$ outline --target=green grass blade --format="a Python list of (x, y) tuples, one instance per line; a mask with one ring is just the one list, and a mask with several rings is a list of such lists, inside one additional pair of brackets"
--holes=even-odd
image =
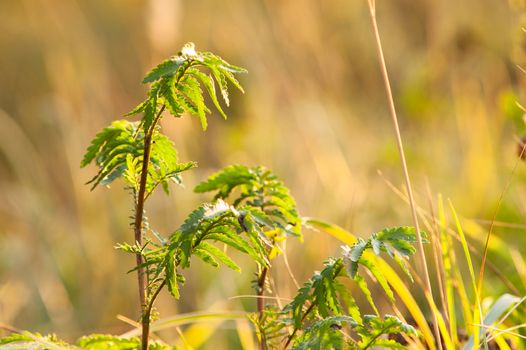
[(499, 297), (491, 307), (485, 316), (482, 324), (482, 328), (474, 335), (470, 337), (464, 349), (477, 349), (476, 344), (476, 336), (481, 337), (486, 331), (486, 326), (490, 326), (496, 322), (508, 309), (521, 300), (520, 298), (509, 294), (504, 294), (500, 297)]
[(455, 254), (451, 238), (447, 233), (446, 229), (447, 225), (443, 199), (441, 195), (438, 196), (438, 215), (440, 227), (440, 243), (442, 250), (442, 262), (444, 278), (445, 293), (448, 313), (449, 329), (450, 334), (455, 343), (458, 345), (459, 341), (458, 342), (457, 326), (455, 302), (454, 285), (455, 285), (452, 273), (452, 262), (455, 258), (454, 254)]
[(384, 274), (392, 288), (397, 294), (415, 321), (424, 338), (427, 345), (430, 350), (436, 350), (434, 339), (434, 336), (420, 307), (405, 284), (394, 270), (381, 258), (375, 257), (377, 261), (374, 261)]
[(303, 220), (303, 224), (308, 227), (320, 231), (324, 232), (332, 236), (342, 242), (350, 246), (351, 246), (357, 242), (357, 237), (353, 234), (340, 227), (340, 226), (325, 222), (325, 221), (313, 218), (305, 217)]
[(237, 333), (241, 346), (243, 350), (256, 350), (257, 348), (254, 342), (254, 331), (248, 322), (240, 320), (235, 320)]
[[(469, 249), (467, 241), (459, 219), (451, 201), (449, 199), (449, 205), (452, 212), (455, 223), (460, 239), (468, 267), (471, 281), (475, 296), (476, 299), (474, 305), (472, 330), (473, 342), (473, 348), (478, 349), (480, 343), (479, 332), (479, 328), (474, 324), (478, 324), (481, 319), (482, 321), (482, 311), (481, 302), (477, 286), (477, 282)], [(468, 346), (463, 349), (470, 349)], [(467, 323), (466, 326), (470, 326)]]

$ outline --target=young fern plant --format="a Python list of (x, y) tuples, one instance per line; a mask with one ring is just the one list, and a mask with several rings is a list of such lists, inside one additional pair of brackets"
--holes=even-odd
[[(183, 280), (174, 270), (177, 265), (187, 266), (190, 249), (203, 257), (210, 255), (220, 255), (220, 250), (207, 246), (196, 249), (199, 245), (204, 244), (206, 234), (195, 241), (189, 240), (186, 235), (195, 228), (194, 219), (200, 222), (207, 222), (216, 218), (222, 220), (231, 215), (235, 215), (232, 210), (202, 207), (189, 218), (186, 223), (166, 241), (161, 239), (159, 244), (155, 244), (147, 237), (144, 207), (146, 201), (159, 185), (168, 193), (170, 182), (181, 183), (181, 173), (197, 166), (194, 162), (180, 163), (173, 143), (161, 132), (160, 123), (166, 112), (178, 118), (187, 113), (199, 117), (203, 131), (208, 127), (206, 114), (212, 111), (205, 105), (202, 87), (205, 88), (212, 102), (221, 115), (226, 118), (217, 96), (215, 86), (219, 87), (220, 93), (225, 104), (229, 105), (228, 90), (228, 83), (243, 91), (234, 74), (247, 72), (245, 69), (232, 65), (210, 52), (197, 52), (193, 43), (189, 43), (184, 46), (179, 54), (161, 63), (145, 76), (143, 83), (149, 83), (150, 87), (147, 98), (126, 116), (143, 115), (137, 123), (119, 119), (96, 135), (88, 149), (81, 163), (82, 167), (94, 162), (100, 170), (89, 182), (94, 189), (97, 185), (107, 185), (119, 178), (123, 178), (134, 199), (134, 245), (123, 244), (118, 247), (136, 255), (136, 267), (141, 308), (142, 340), (142, 349), (147, 350), (148, 344), (150, 317), (153, 304), (161, 289), (167, 285), (173, 295), (177, 296), (177, 280)], [(178, 249), (182, 252), (182, 256), (177, 255)]]
[[(264, 264), (257, 261), (256, 277), (253, 283), (257, 299), (257, 312), (259, 320), (263, 319), (265, 309), (264, 298), (265, 291), (272, 292), (268, 284), (271, 265), (271, 261), (282, 252), (278, 244), (290, 236), (302, 239), (301, 230), (302, 220), (298, 212), (295, 201), (287, 187), (269, 170), (260, 166), (251, 168), (240, 165), (231, 165), (212, 175), (193, 190), (198, 193), (207, 192), (215, 192), (214, 200), (221, 201), (230, 199), (235, 208), (247, 206), (258, 212), (260, 220), (267, 223), (259, 236), (265, 244), (265, 249), (261, 252), (266, 259)], [(267, 342), (262, 331), (258, 333), (262, 336), (260, 343), (262, 350), (267, 349)], [(242, 222), (243, 227), (250, 223)]]
[[(394, 302), (393, 294), (380, 267), (375, 262), (375, 257), (367, 250), (372, 250), (376, 256), (384, 251), (397, 262), (411, 278), (409, 271), (405, 265), (405, 260), (415, 252), (416, 232), (412, 227), (398, 227), (384, 230), (374, 234), (367, 240), (361, 240), (352, 246), (343, 246), (343, 256), (339, 258), (331, 258), (324, 262), (324, 270), (315, 273), (298, 291), (294, 299), (280, 310), (270, 305), (265, 309), (262, 317), (252, 317), (261, 338), (268, 341), (268, 346), (273, 349), (286, 349), (290, 347), (294, 349), (341, 349), (362, 350), (380, 347), (384, 348), (401, 349), (406, 347), (388, 336), (402, 333), (408, 336), (417, 336), (417, 331), (411, 326), (392, 315), (381, 316), (375, 304), (365, 279), (357, 268), (362, 265), (366, 270), (384, 289), (390, 300)], [(355, 298), (341, 281), (346, 279), (353, 280), (362, 291), (375, 314), (371, 315), (362, 315)]]

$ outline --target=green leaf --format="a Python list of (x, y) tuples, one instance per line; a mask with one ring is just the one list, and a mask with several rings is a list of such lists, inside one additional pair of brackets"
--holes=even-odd
[(177, 80), (175, 76), (169, 78), (167, 83), (167, 87), (162, 93), (163, 100), (165, 105), (172, 115), (176, 117), (180, 117), (182, 113), (184, 113), (185, 109), (181, 104), (177, 95), (177, 90), (175, 85)]
[(147, 192), (152, 192), (160, 183), (168, 194), (168, 180), (179, 184), (183, 183), (180, 177), (181, 173), (197, 166), (195, 162), (179, 163), (177, 152), (171, 140), (164, 135), (156, 131), (153, 136), (153, 141), (151, 151), (150, 160), (149, 175), (146, 188)]
[(351, 248), (348, 255), (351, 261), (356, 262), (358, 262), (361, 258), (365, 249), (369, 246), (369, 242), (361, 239), (359, 239), (357, 243), (353, 246)]
[(226, 67), (220, 66), (222, 69), (223, 67), (222, 71), (223, 73), (230, 82), (239, 90), (243, 93), (244, 93), (244, 89), (243, 88), (239, 82), (235, 77), (233, 73), (228, 69)]
[(221, 242), (239, 251), (247, 254), (251, 257), (257, 262), (261, 264), (265, 264), (265, 262), (254, 248), (251, 246), (236, 233), (230, 229), (225, 227), (218, 227), (214, 228), (213, 232), (207, 235), (207, 240), (212, 240)]
[(140, 340), (137, 338), (122, 338), (117, 336), (100, 334), (96, 334), (87, 336), (80, 338), (77, 342), (78, 345), (84, 349), (89, 350), (108, 350), (127, 349), (134, 350), (140, 348)]
[(215, 87), (214, 80), (211, 75), (207, 75), (196, 69), (191, 68), (188, 71), (189, 74), (191, 74), (200, 79), (201, 82), (205, 87), (213, 103), (224, 119), (227, 119), (227, 116), (223, 110), (217, 98)]
[(179, 299), (180, 296), (177, 278), (177, 275), (175, 267), (175, 260), (174, 251), (169, 251), (166, 255), (165, 262), (164, 264), (166, 267), (165, 273), (167, 284), (168, 289), (170, 293), (175, 299)]
[(217, 82), (220, 89), (221, 95), (226, 105), (229, 106), (230, 104), (227, 80), (224, 73), (220, 71), (217, 67), (213, 66), (210, 66), (211, 70), (216, 82)]
[(149, 130), (157, 113), (157, 96), (150, 98), (145, 105), (144, 109), (144, 113), (142, 121), (143, 127), (144, 132), (147, 133)]
[(303, 317), (303, 308), (308, 302), (310, 298), (310, 292), (313, 286), (313, 277), (309, 281), (305, 282), (303, 286), (299, 289), (294, 298), (291, 302), (284, 307), (284, 311), (292, 311), (292, 315), (294, 322), (294, 328), (300, 328), (302, 323)]
[(179, 68), (184, 64), (186, 60), (183, 57), (177, 56), (171, 58), (164, 61), (147, 73), (142, 82), (145, 83), (150, 83), (156, 81), (165, 76), (175, 74)]
[(0, 339), (0, 349), (5, 350), (20, 350), (24, 349), (31, 350), (79, 350), (78, 348), (70, 345), (60, 340), (53, 334), (43, 336), (38, 333), (32, 333), (26, 331), (19, 333), (14, 333)]
[(202, 54), (203, 60), (203, 64), (208, 67), (211, 71), (214, 77), (220, 88), (221, 93), (226, 105), (229, 106), (228, 87), (227, 81), (230, 81), (237, 88), (242, 92), (244, 91), (240, 84), (235, 78), (233, 74), (246, 73), (245, 69), (232, 65), (228, 63), (218, 56), (208, 52)]
[(2, 345), (17, 342), (26, 342), (31, 341), (34, 339), (26, 334), (20, 333), (13, 333), (5, 337), (1, 338), (0, 339), (0, 344)]
[(200, 258), (206, 263), (213, 266), (214, 267), (219, 267), (219, 265), (212, 255), (207, 251), (198, 246), (198, 247), (193, 250), (193, 254), (194, 254)]
[(203, 250), (209, 253), (226, 265), (228, 267), (238, 272), (242, 272), (239, 266), (232, 260), (222, 251), (216, 247), (210, 244), (205, 242), (201, 242), (198, 247), (201, 250)]
[[(407, 346), (401, 344), (394, 340), (390, 339), (379, 338), (374, 341), (374, 347), (377, 348), (386, 349), (407, 350)], [(368, 346), (369, 349), (372, 346)]]
[(297, 339), (292, 349), (299, 350), (306, 350), (317, 349), (321, 350), (328, 349), (346, 349), (346, 335), (341, 330), (348, 325), (353, 327), (359, 324), (351, 317), (347, 316), (331, 316), (317, 321), (305, 329), (303, 333)]
[(179, 94), (184, 98), (186, 98), (190, 104), (185, 104), (189, 112), (199, 117), (204, 131), (207, 127), (207, 121), (205, 113), (210, 113), (210, 110), (206, 106), (204, 100), (203, 94), (199, 83), (196, 78), (190, 75), (186, 75), (181, 80), (177, 86)]
[(130, 245), (127, 243), (118, 243), (114, 248), (128, 253), (138, 254), (136, 253), (141, 253), (141, 247), (139, 247), (136, 245)]
[[(100, 171), (89, 182), (93, 188), (100, 184), (107, 185), (122, 176), (127, 183), (138, 192), (140, 175), (142, 168), (142, 164), (144, 144), (144, 132), (138, 128), (139, 124), (122, 120), (114, 122), (98, 134), (88, 149), (81, 165), (86, 165), (94, 160)], [(195, 162), (179, 163), (176, 151), (171, 141), (157, 130), (153, 131), (150, 161), (146, 187), (147, 192), (153, 191), (157, 185), (161, 185), (168, 191), (168, 181), (175, 182), (181, 184), (180, 173), (197, 166)]]
[[(489, 310), (486, 314), (484, 318), (483, 324), (486, 326), (492, 326), (499, 318), (503, 316), (508, 309), (520, 302), (524, 301), (524, 298), (522, 299), (516, 296), (505, 293), (498, 298), (493, 304)], [(474, 344), (474, 338), (475, 337), (471, 336), (468, 341), (464, 348), (464, 349), (469, 350), (473, 348)], [(486, 330), (484, 327), (480, 327), (479, 339), (484, 339), (483, 336)]]
[(135, 139), (138, 124), (129, 122), (124, 120), (119, 120), (114, 122), (108, 127), (99, 132), (88, 148), (83, 160), (80, 166), (85, 166), (94, 160), (99, 169), (98, 174), (89, 181), (92, 185), (92, 189), (100, 183), (105, 185), (110, 183), (125, 173), (127, 161), (126, 159), (128, 154), (132, 154), (134, 156), (138, 156), (141, 152), (141, 146)]
[(124, 116), (132, 116), (140, 113), (144, 111), (146, 106), (149, 101), (150, 100), (146, 100), (142, 102), (131, 111), (125, 114)]
[(375, 265), (373, 260), (364, 258), (364, 252), (368, 249), (372, 249), (377, 256), (382, 252), (385, 252), (397, 262), (408, 276), (413, 279), (406, 264), (403, 259), (415, 253), (416, 249), (413, 245), (416, 241), (416, 229), (409, 227), (398, 227), (394, 228), (388, 228), (374, 234), (367, 240), (360, 239), (350, 247), (346, 246), (342, 247), (344, 251), (344, 261), (349, 275), (355, 279), (360, 264), (366, 266), (376, 278), (388, 295), (392, 300), (392, 292), (387, 282), (380, 269)]
[(204, 52), (203, 54), (202, 52), (203, 62), (204, 64), (210, 67), (219, 67), (223, 70), (227, 70), (233, 73), (247, 73), (247, 70), (243, 68), (230, 64), (224, 60), (220, 57), (210, 52)]
[(344, 309), (338, 299), (337, 290), (341, 288), (336, 279), (340, 274), (343, 267), (343, 263), (342, 259), (329, 259), (325, 264), (325, 268), (320, 272), (316, 272), (300, 289), (292, 301), (284, 307), (284, 311), (291, 312), (295, 327), (299, 328), (306, 318), (303, 312), (304, 307), (309, 301), (312, 305), (311, 310), (311, 314), (315, 314), (316, 310), (322, 317), (326, 317), (332, 314), (341, 315)]
[(240, 165), (231, 165), (212, 175), (205, 181), (197, 185), (194, 189), (195, 192), (201, 193), (219, 190), (219, 192), (215, 197), (226, 199), (234, 187), (250, 184), (255, 177), (248, 167)]
[(204, 220), (206, 209), (205, 205), (201, 206), (192, 212), (191, 213), (183, 223), (180, 228), (179, 230), (180, 230), (182, 234), (190, 234), (196, 231), (199, 226), (200, 223)]
[[(137, 337), (125, 337), (103, 334), (94, 334), (82, 337), (76, 342), (82, 349), (89, 350), (141, 350), (141, 340)], [(158, 342), (154, 340), (150, 340), (148, 350), (176, 350), (176, 348)]]
[(114, 121), (110, 127), (105, 128), (96, 135), (92, 141), (85, 154), (81, 163), (81, 168), (86, 166), (93, 161), (103, 146), (112, 140), (124, 131), (128, 125), (128, 122), (124, 120)]
[[(388, 228), (381, 231), (375, 234), (375, 238), (381, 241), (390, 245), (395, 249), (401, 254), (406, 256), (411, 255), (415, 253), (416, 249), (413, 244), (417, 243), (416, 232), (415, 228), (411, 227), (398, 227), (394, 228)], [(428, 243), (428, 241), (424, 239), (423, 243)], [(424, 236), (425, 238), (425, 233), (421, 232)]]
[(369, 304), (377, 315), (379, 315), (379, 312), (373, 299), (372, 294), (365, 280), (361, 275), (357, 274), (353, 278), (362, 292), (363, 292)]
[(384, 290), (387, 295), (392, 302), (394, 302), (394, 294), (381, 270), (377, 267), (374, 261), (368, 259), (364, 257), (362, 257), (360, 261), (360, 265), (361, 264), (367, 268), (375, 278), (380, 285)]
[(410, 335), (416, 335), (417, 333), (413, 327), (404, 323), (396, 317), (391, 315), (385, 315), (383, 319), (374, 315), (366, 315), (364, 318), (364, 324), (355, 327), (356, 332), (360, 335), (361, 339), (358, 343), (358, 349), (367, 349), (381, 346), (386, 348), (397, 349), (406, 349), (403, 347), (401, 348), (399, 343), (394, 342), (390, 342), (380, 336), (385, 335), (403, 333)]
[[(266, 226), (265, 231), (277, 230), (273, 235), (278, 239), (284, 235), (293, 235), (301, 238), (301, 226), (302, 220), (298, 213), (295, 201), (286, 187), (274, 174), (264, 167), (255, 167), (251, 168), (241, 165), (231, 165), (212, 175), (206, 180), (195, 187), (194, 192), (216, 192), (215, 198), (227, 199), (233, 197), (233, 205), (237, 208), (244, 207), (260, 225)], [(236, 196), (231, 196), (235, 189)]]

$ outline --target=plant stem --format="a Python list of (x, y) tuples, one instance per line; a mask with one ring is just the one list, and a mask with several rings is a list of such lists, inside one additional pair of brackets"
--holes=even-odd
[[(295, 335), (300, 327), (295, 327), (292, 333), (288, 337), (284, 347), (283, 348), (283, 349), (287, 349)], [(313, 301), (302, 317), (301, 322), (302, 324), (305, 319), (307, 315), (311, 312), (315, 304)]]
[[(424, 292), (429, 295), (430, 302), (434, 304), (430, 278), (421, 235), (412, 188), (405, 156), (396, 110), (392, 93), (379, 32), (376, 19), (375, 0), (368, 0), (369, 10), (375, 36), (380, 65), (388, 100), (390, 112), (396, 135), (397, 145), (402, 165), (410, 204), (412, 217), (417, 236), (418, 246), (421, 263), (424, 270), (425, 283)], [(433, 324), (437, 346), (441, 350), (440, 331), (438, 327), (438, 319), (436, 313), (435, 308), (431, 307), (434, 320)]]
[[(259, 321), (261, 321), (263, 317), (264, 313), (264, 299), (262, 298), (264, 293), (266, 278), (268, 271), (268, 267), (264, 267), (259, 276), (257, 286), (257, 308), (259, 315)], [(261, 350), (267, 350), (266, 338), (264, 333), (262, 332), (260, 347)]]
[[(315, 305), (316, 304), (313, 301), (303, 315), (301, 319), (300, 326), (295, 326), (293, 332), (288, 336), (287, 340), (283, 349), (286, 349), (290, 344), (298, 330), (300, 329), (301, 325), (305, 320), (308, 315), (313, 309)], [(335, 270), (333, 279), (336, 279), (339, 275), (343, 267), (343, 263)]]
[(259, 314), (259, 318), (261, 319), (263, 315), (264, 309), (264, 301), (262, 297), (264, 293), (266, 278), (268, 271), (268, 267), (264, 267), (258, 279), (257, 287), (257, 309)]
[[(150, 127), (146, 132), (144, 140), (143, 159), (140, 182), (139, 191), (137, 196), (134, 227), (135, 242), (140, 248), (142, 245), (142, 226), (144, 215), (144, 209), (146, 186), (148, 171), (152, 141), (153, 132), (157, 123), (159, 122), (161, 115), (165, 108), (164, 104), (160, 109)], [(142, 319), (142, 350), (148, 350), (149, 324), (149, 318), (144, 317), (147, 306), (146, 303), (146, 285), (144, 277), (144, 270), (142, 266), (143, 262), (143, 258), (141, 253), (136, 253), (136, 259), (138, 278), (139, 295)]]
[(148, 304), (143, 313), (142, 320), (142, 349), (145, 350), (148, 348), (149, 331), (150, 325), (150, 318), (154, 303), (160, 292), (167, 282), (165, 278), (163, 281), (152, 295), (152, 296)]

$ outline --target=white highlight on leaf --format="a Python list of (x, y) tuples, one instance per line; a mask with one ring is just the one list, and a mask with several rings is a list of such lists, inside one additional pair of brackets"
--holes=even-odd
[(224, 213), (229, 211), (233, 211), (236, 210), (220, 198), (215, 204), (211, 205), (208, 205), (210, 204), (205, 205), (205, 211), (204, 216), (206, 219), (210, 219), (218, 216)]

